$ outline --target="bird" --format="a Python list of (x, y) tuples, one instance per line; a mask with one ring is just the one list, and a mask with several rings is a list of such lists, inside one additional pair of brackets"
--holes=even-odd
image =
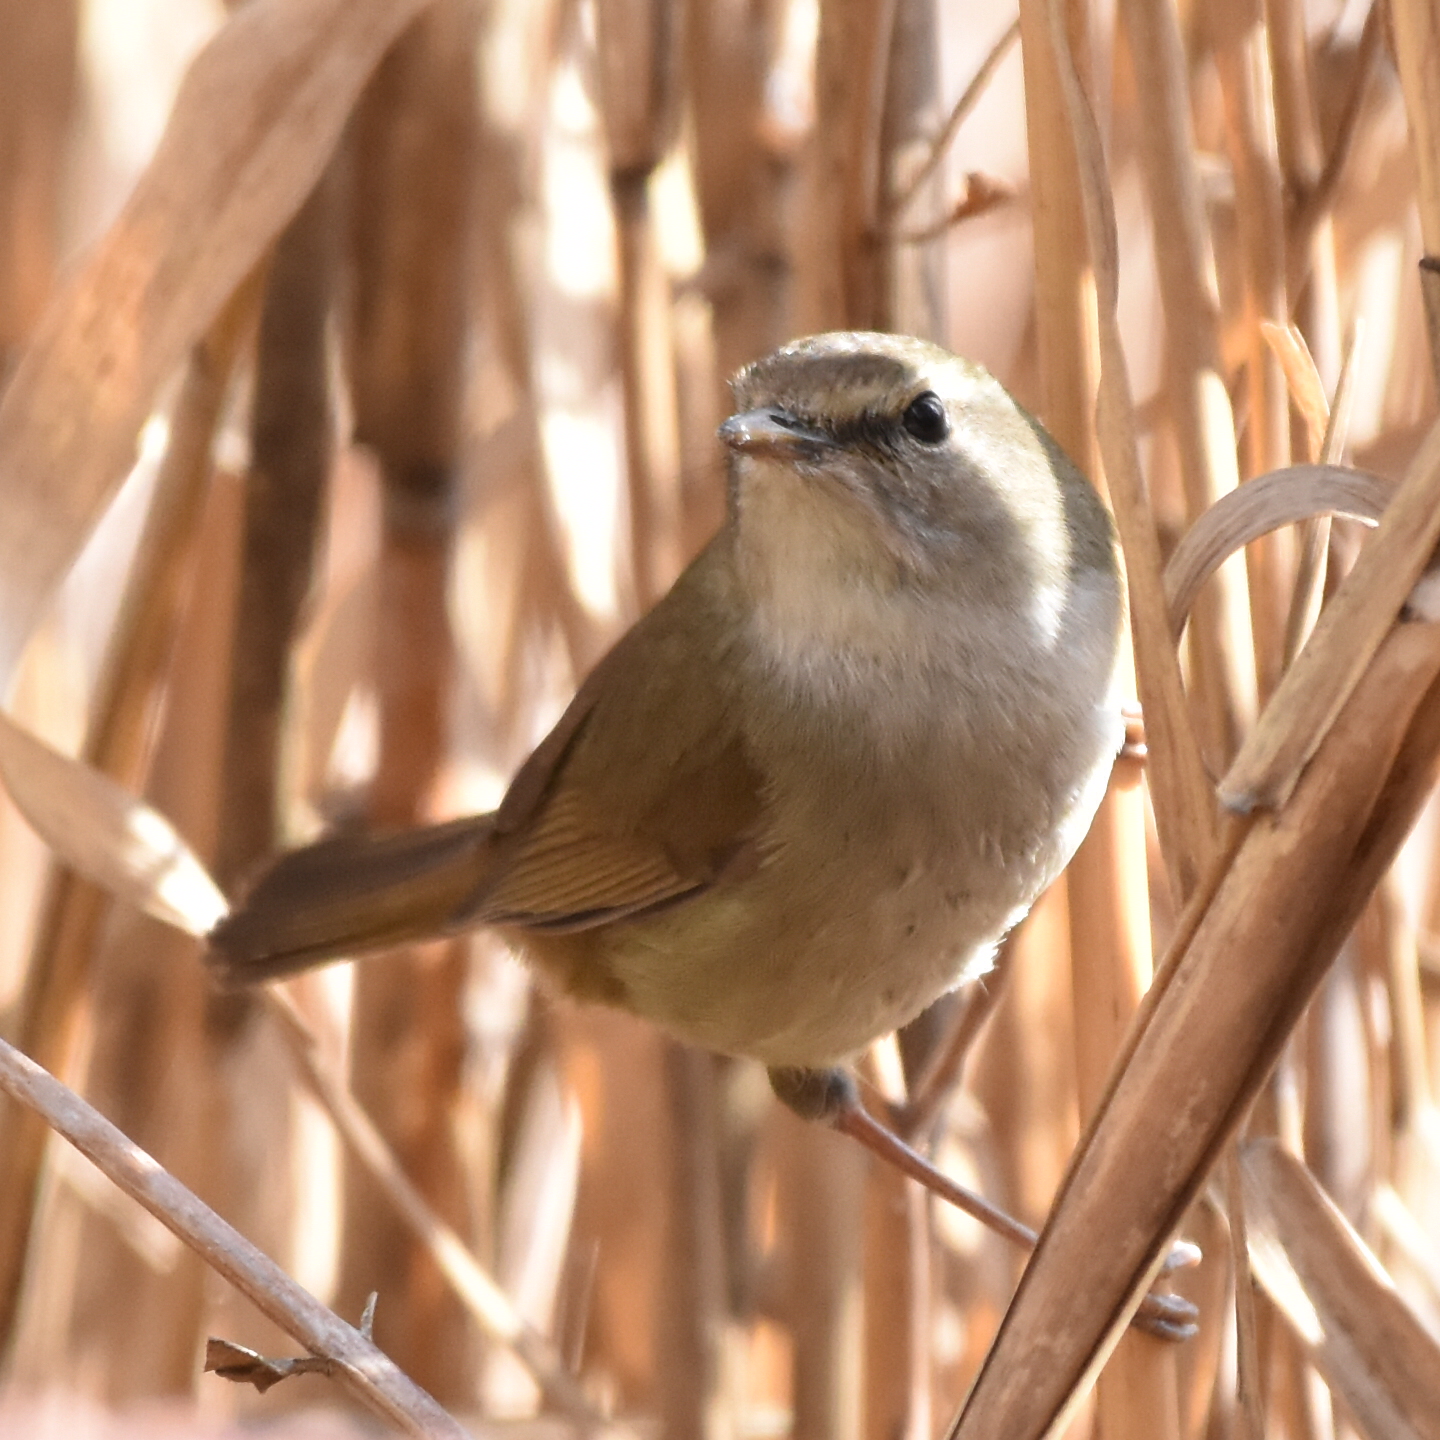
[(558, 992), (632, 1012), (698, 1047), (762, 1061), (782, 1101), (878, 1147), (848, 1064), (859, 1051), (992, 963), (998, 944), (1064, 867), (1091, 824), (1124, 736), (1120, 668), (1125, 612), (1113, 522), (1096, 491), (1048, 432), (983, 368), (920, 338), (835, 331), (795, 340), (743, 369), (732, 382), (736, 410), (718, 429), (727, 454), (726, 519), (665, 595), (615, 643), (516, 775), (496, 811), (383, 835), (341, 834), (277, 856), (209, 936), (209, 963), (229, 984), (278, 977), (314, 964), (482, 926), (493, 928)]

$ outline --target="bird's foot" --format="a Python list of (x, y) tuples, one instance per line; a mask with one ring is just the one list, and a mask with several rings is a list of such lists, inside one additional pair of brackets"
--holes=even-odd
[[(946, 1201), (1018, 1246), (1033, 1250), (1038, 1238), (1037, 1232), (942, 1172), (866, 1110), (852, 1074), (839, 1066), (826, 1069), (774, 1067), (768, 1073), (776, 1097), (804, 1119), (822, 1122), (858, 1141), (874, 1154)], [(1198, 1311), (1180, 1296), (1151, 1292), (1143, 1299), (1132, 1323), (1158, 1338), (1176, 1341), (1190, 1338), (1197, 1330)], [(1183, 1241), (1172, 1248), (1161, 1274), (1196, 1263), (1200, 1255), (1195, 1246)]]
[(1127, 708), (1122, 710), (1125, 727), (1122, 746), (1117, 757), (1117, 764), (1128, 764), (1141, 767), (1145, 764), (1148, 754), (1143, 715), (1138, 708)]

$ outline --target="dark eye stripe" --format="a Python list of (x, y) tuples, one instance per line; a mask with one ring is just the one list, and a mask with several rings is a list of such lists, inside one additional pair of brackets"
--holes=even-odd
[(948, 413), (942, 399), (932, 391), (925, 391), (915, 398), (898, 417), (891, 411), (864, 410), (840, 422), (790, 410), (797, 423), (830, 434), (837, 443), (889, 457), (899, 454), (907, 443), (906, 436), (929, 445), (940, 444), (950, 433)]

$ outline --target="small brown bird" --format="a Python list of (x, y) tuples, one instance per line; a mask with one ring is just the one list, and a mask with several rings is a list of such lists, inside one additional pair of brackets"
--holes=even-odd
[(1044, 430), (987, 372), (919, 339), (838, 332), (793, 342), (743, 371), (734, 383), (738, 411), (719, 428), (729, 452), (728, 522), (657, 605), (599, 662), (555, 728), (519, 771), (497, 812), (385, 837), (338, 837), (281, 856), (211, 937), (213, 965), (229, 979), (266, 979), (325, 960), (482, 925), (494, 927), (563, 992), (627, 1009), (700, 1046), (764, 1061), (781, 1098), (812, 1117), (859, 1109), (844, 1061), (991, 961), (996, 945), (1064, 866), (1087, 830), (1123, 736), (1116, 672), (1123, 608), (1111, 521), (1092, 488)]

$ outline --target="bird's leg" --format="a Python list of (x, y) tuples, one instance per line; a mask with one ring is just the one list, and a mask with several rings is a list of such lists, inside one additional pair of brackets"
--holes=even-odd
[[(772, 1067), (768, 1073), (776, 1097), (802, 1118), (822, 1122), (858, 1141), (870, 1151), (941, 1198), (1017, 1245), (1033, 1250), (1038, 1238), (1036, 1231), (946, 1175), (875, 1118), (865, 1109), (853, 1076), (844, 1068), (815, 1069)], [(1147, 1293), (1133, 1323), (1157, 1337), (1180, 1341), (1194, 1334), (1198, 1315), (1193, 1305), (1179, 1296)], [(1193, 1246), (1182, 1244), (1173, 1247), (1162, 1274), (1195, 1262), (1199, 1255)]]
[(991, 972), (970, 982), (959, 998), (959, 1003), (948, 1030), (926, 1060), (905, 1101), (888, 1105), (887, 1125), (899, 1139), (909, 1143), (932, 1123), (953, 1088), (972, 1047), (999, 999), (1008, 970), (1008, 949), (1007, 945), (999, 955)]

